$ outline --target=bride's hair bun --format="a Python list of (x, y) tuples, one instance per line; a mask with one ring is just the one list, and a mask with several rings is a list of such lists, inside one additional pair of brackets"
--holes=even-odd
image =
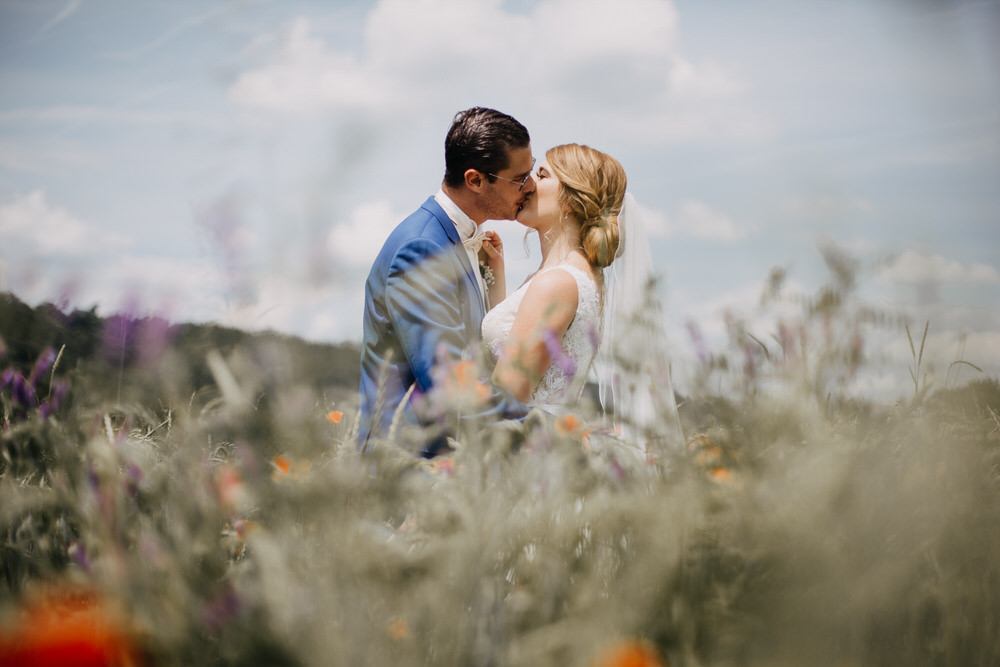
[(581, 222), (580, 241), (584, 254), (593, 266), (603, 268), (611, 264), (617, 252), (619, 243), (618, 215), (622, 208), (627, 181), (625, 172), (621, 164), (613, 157), (584, 145), (576, 144), (565, 144), (550, 149), (546, 154), (546, 158), (553, 173), (560, 183), (559, 200), (562, 209), (569, 212)]

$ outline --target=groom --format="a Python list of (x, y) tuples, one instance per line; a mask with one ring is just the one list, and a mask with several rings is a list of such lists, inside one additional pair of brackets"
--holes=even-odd
[[(361, 421), (358, 444), (363, 448), (369, 440), (386, 436), (394, 415), (412, 385), (418, 394), (427, 393), (434, 385), (433, 367), (438, 363), (460, 360), (479, 344), (481, 324), (486, 311), (483, 280), (473, 253), (462, 245), (488, 219), (512, 219), (536, 189), (531, 174), (533, 161), (527, 129), (512, 117), (492, 109), (476, 107), (455, 115), (445, 142), (445, 175), (440, 190), (393, 230), (376, 259), (366, 282), (361, 367)], [(528, 409), (505, 392), (490, 385), (490, 395), (473, 416), (522, 417)], [(445, 447), (443, 436), (422, 445), (421, 455), (432, 458)], [(405, 425), (421, 424), (408, 399), (402, 413)]]

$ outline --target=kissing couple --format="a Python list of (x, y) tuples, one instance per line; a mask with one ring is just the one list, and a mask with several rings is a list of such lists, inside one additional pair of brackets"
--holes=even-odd
[[(652, 289), (652, 258), (633, 198), (626, 194), (626, 173), (616, 158), (581, 144), (556, 145), (536, 166), (527, 129), (513, 117), (492, 109), (476, 107), (457, 113), (445, 139), (445, 174), (440, 189), (392, 231), (374, 262), (366, 282), (361, 363), (359, 447), (387, 438), (396, 422), (410, 431), (422, 456), (432, 457), (449, 450), (444, 433), (428, 438), (434, 418), (418, 407), (439, 380), (441, 368), (472, 358), (482, 349), (492, 371), (474, 408), (462, 410), (461, 419), (523, 419), (532, 407), (554, 415), (567, 414), (578, 399), (593, 367), (599, 368), (602, 405), (621, 433), (636, 441), (681, 440), (676, 405), (664, 356), (659, 310)], [(518, 289), (507, 295), (502, 241), (495, 231), (479, 231), (486, 220), (515, 220), (539, 235), (541, 265)]]

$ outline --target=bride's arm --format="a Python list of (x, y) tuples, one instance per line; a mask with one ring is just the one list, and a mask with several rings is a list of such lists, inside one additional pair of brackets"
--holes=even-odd
[(560, 342), (575, 317), (579, 297), (575, 279), (567, 271), (555, 270), (540, 274), (532, 280), (518, 309), (512, 327), (492, 376), (493, 382), (523, 402), (528, 399), (550, 366), (552, 359), (546, 340)]
[(488, 230), (483, 241), (481, 253), (485, 256), (487, 265), (492, 273), (493, 282), (487, 286), (490, 308), (494, 307), (506, 298), (505, 267), (503, 253), (503, 244), (499, 235), (494, 231)]

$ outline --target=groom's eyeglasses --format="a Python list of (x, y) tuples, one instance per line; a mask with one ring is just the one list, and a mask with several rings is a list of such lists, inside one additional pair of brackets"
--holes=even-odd
[(516, 184), (519, 186), (518, 190), (521, 191), (533, 172), (536, 161), (536, 159), (532, 157), (532, 164), (530, 169), (523, 179), (517, 180), (507, 178), (491, 173), (487, 173), (487, 175)]

